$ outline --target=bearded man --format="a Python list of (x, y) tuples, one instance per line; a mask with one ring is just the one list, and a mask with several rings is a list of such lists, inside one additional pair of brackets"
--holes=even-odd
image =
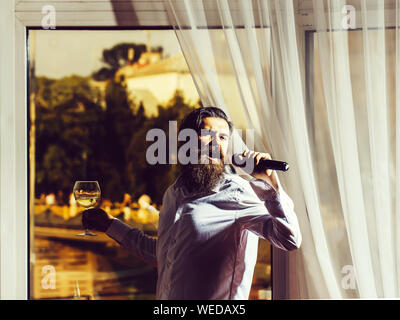
[[(172, 299), (176, 300), (193, 299), (203, 300), (226, 299), (248, 299), (257, 257), (258, 237), (266, 239), (274, 246), (285, 251), (299, 249), (301, 242), (301, 235), (293, 203), (282, 187), (275, 172), (271, 170), (263, 172), (252, 172), (253, 179), (249, 181), (236, 174), (233, 167), (225, 164), (233, 126), (223, 111), (215, 107), (198, 108), (188, 115), (180, 126), (180, 130), (193, 129), (198, 135), (197, 163), (182, 164), (181, 174), (171, 186), (164, 192), (162, 207), (159, 216), (158, 234), (157, 239), (149, 238), (139, 229), (133, 228), (109, 215), (100, 209), (88, 209), (83, 216), (83, 227), (104, 232), (134, 254), (158, 269), (157, 299)], [(252, 159), (257, 164), (260, 159), (271, 159), (270, 154), (251, 151), (246, 151), (242, 154), (243, 159)]]

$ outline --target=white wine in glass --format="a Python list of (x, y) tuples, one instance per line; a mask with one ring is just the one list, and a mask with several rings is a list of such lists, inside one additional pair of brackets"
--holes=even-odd
[[(76, 181), (73, 189), (73, 193), (76, 201), (79, 205), (87, 209), (95, 207), (99, 200), (101, 194), (100, 187), (97, 181)], [(84, 233), (76, 234), (79, 236), (96, 236), (96, 234), (90, 232), (87, 228)]]

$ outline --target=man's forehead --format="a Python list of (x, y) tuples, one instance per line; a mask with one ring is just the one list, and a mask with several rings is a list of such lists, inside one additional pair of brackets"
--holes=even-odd
[(203, 128), (206, 129), (217, 130), (223, 132), (225, 132), (229, 134), (229, 126), (226, 120), (222, 118), (216, 117), (207, 117), (202, 119)]

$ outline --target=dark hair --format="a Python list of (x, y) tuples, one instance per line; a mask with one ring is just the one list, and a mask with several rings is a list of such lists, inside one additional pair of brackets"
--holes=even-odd
[(229, 127), (230, 135), (233, 129), (233, 125), (223, 110), (216, 107), (210, 106), (208, 107), (201, 107), (196, 109), (186, 116), (186, 117), (182, 122), (179, 128), (179, 131), (189, 128), (194, 130), (200, 134), (202, 127), (203, 119), (209, 117), (215, 117), (224, 119), (227, 123)]

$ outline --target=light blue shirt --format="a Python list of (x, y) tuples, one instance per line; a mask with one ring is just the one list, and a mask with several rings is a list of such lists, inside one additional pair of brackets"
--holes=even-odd
[(221, 183), (209, 193), (188, 193), (179, 178), (167, 190), (164, 195), (162, 208), (159, 214), (158, 239), (147, 237), (141, 230), (131, 227), (116, 219), (111, 224), (106, 233), (134, 254), (158, 269), (157, 299), (173, 299), (177, 300), (192, 299), (206, 300), (211, 299), (248, 299), (257, 257), (258, 237), (266, 239), (274, 246), (283, 250), (293, 250), (299, 248), (301, 243), (301, 235), (293, 203), (280, 184), (278, 179), (279, 195), (267, 181), (257, 179), (247, 180), (232, 172), (226, 172)]

